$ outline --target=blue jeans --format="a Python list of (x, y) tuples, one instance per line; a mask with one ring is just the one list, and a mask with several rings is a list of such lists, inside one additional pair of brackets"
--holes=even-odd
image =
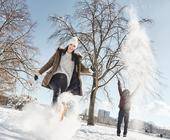
[(120, 108), (118, 117), (117, 130), (117, 134), (120, 135), (121, 131), (121, 125), (124, 118), (124, 130), (123, 135), (127, 135), (127, 132), (129, 120), (129, 109), (128, 111), (121, 109)]

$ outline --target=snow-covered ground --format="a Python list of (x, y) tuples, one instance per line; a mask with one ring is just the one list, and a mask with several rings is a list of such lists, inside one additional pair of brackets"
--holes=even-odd
[[(54, 120), (50, 120), (50, 111), (45, 110), (45, 114), (42, 116), (45, 118), (39, 118), (42, 114), (43, 110), (39, 108), (41, 111), (38, 112), (36, 107), (34, 108), (35, 112), (29, 112), (27, 109), (27, 114), (24, 114), (23, 111), (18, 111), (11, 109), (4, 108), (0, 107), (0, 140), (53, 140), (64, 140), (69, 138), (65, 136), (68, 134), (72, 137), (71, 140), (122, 140), (120, 139), (127, 140), (163, 140), (163, 138), (161, 138), (145, 135), (141, 133), (130, 131), (129, 132), (127, 137), (125, 138), (116, 136), (116, 129), (112, 127), (101, 126), (97, 125), (93, 126), (88, 126), (84, 123), (80, 121), (80, 127), (77, 122), (73, 122), (68, 125), (68, 123), (60, 124), (62, 126), (67, 124), (67, 128), (62, 132), (61, 127), (58, 127), (59, 124), (54, 125)], [(60, 133), (60, 138), (54, 138), (59, 136), (57, 133)], [(69, 134), (70, 132), (71, 131), (72, 131), (73, 137)], [(26, 117), (28, 119), (26, 119), (22, 117)], [(55, 132), (57, 135), (54, 135)], [(26, 121), (27, 123), (23, 122)], [(52, 123), (53, 125), (49, 124)], [(37, 115), (34, 114), (37, 113)], [(74, 126), (76, 125), (77, 127)], [(75, 129), (74, 131), (72, 130)], [(54, 136), (52, 137), (49, 136)]]
[(150, 136), (141, 133), (130, 131), (129, 131), (128, 135), (125, 139), (123, 136), (119, 137), (116, 136), (116, 129), (111, 127), (101, 126), (98, 125), (94, 126), (88, 126), (84, 124), (82, 124), (80, 129), (79, 130), (76, 134), (76, 136), (71, 140), (93, 140), (91, 139), (96, 140), (166, 140), (166, 139)]

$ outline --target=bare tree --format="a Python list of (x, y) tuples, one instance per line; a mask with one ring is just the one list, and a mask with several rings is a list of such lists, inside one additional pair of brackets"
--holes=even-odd
[(31, 41), (31, 32), (33, 28), (34, 24), (31, 22), (29, 12), (24, 0), (0, 0), (0, 88), (1, 92), (12, 90), (16, 85), (17, 82), (19, 82), (25, 87), (27, 87), (28, 81), (27, 83), (27, 79), (30, 75), (31, 77), (31, 72), (34, 65), (35, 60), (33, 60), (34, 55), (37, 49), (33, 47)]
[(124, 14), (124, 10), (126, 6), (121, 7), (115, 0), (80, 0), (76, 5), (75, 9), (75, 13), (73, 17), (69, 16), (60, 17), (56, 15), (50, 16), (50, 20), (56, 28), (55, 32), (49, 38), (57, 38), (60, 45), (64, 43), (70, 36), (78, 36), (82, 51), (85, 57), (84, 61), (90, 66), (93, 71), (91, 92), (90, 97), (89, 111), (88, 118), (88, 125), (94, 125), (94, 111), (96, 95), (99, 88), (103, 88), (121, 71), (124, 67), (123, 63), (120, 61), (119, 56), (120, 50), (125, 39), (128, 33), (127, 28), (128, 30), (128, 20)]

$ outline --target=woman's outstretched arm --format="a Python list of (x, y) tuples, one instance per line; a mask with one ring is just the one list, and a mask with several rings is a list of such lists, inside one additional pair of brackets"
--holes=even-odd
[(122, 89), (120, 81), (118, 79), (118, 87), (119, 95), (122, 96)]
[(58, 51), (54, 53), (54, 54), (49, 60), (39, 71), (40, 74), (42, 74), (46, 71), (53, 65), (54, 59), (55, 57), (59, 57), (56, 55), (59, 55)]

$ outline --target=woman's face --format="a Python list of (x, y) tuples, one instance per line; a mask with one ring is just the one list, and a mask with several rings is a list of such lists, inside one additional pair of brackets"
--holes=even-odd
[(70, 53), (71, 53), (75, 50), (76, 46), (72, 44), (69, 44), (68, 47), (67, 52)]

